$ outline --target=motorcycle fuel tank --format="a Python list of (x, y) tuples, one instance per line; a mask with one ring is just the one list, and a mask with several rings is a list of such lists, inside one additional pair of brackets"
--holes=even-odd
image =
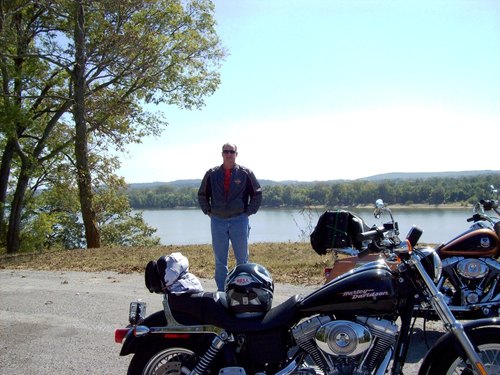
[(358, 313), (362, 312), (368, 315), (381, 315), (393, 311), (397, 304), (397, 287), (395, 278), (392, 274), (390, 269), (382, 262), (372, 262), (359, 267), (327, 283), (317, 290), (305, 297), (300, 304), (300, 311), (310, 313), (332, 313), (340, 315), (346, 313)]
[(489, 229), (484, 228), (482, 229), (470, 229), (447, 243), (442, 245), (436, 249), (439, 255), (442, 259), (453, 256), (472, 257), (492, 257), (497, 258), (500, 254), (500, 248), (499, 239), (495, 232)]

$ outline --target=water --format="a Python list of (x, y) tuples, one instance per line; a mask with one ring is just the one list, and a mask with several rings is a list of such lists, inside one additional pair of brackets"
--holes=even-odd
[[(211, 243), (210, 226), (210, 219), (198, 209), (170, 209), (166, 210), (142, 210), (144, 219), (148, 225), (157, 228), (156, 236), (160, 237), (162, 245), (178, 245), (207, 244)], [(325, 210), (319, 210), (309, 216), (301, 213), (299, 209), (260, 209), (256, 215), (250, 216), (250, 243), (267, 242), (292, 242), (309, 241), (309, 234), (316, 224), (318, 217)], [(471, 225), (465, 220), (472, 216), (472, 209), (393, 209), (393, 216), (399, 224), (402, 239), (413, 224), (417, 225), (424, 230), (420, 242), (436, 244), (449, 241)], [(383, 216), (380, 221), (374, 218), (372, 209), (355, 209), (351, 211), (362, 217), (368, 226), (375, 224), (379, 225), (384, 222), (390, 220), (389, 215)]]

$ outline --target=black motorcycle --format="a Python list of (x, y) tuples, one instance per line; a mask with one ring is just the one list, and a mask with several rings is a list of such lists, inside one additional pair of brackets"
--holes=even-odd
[[(500, 213), (498, 207), (498, 199), (481, 200), (473, 206), (473, 215), (466, 220), (473, 223), (468, 229), (452, 239), (436, 247), (436, 251), (441, 259), (443, 268), (441, 276), (437, 282), (437, 286), (457, 319), (472, 319), (500, 316), (500, 263), (497, 259), (500, 255)], [(354, 241), (353, 224), (367, 228), (362, 219), (347, 211), (326, 211), (318, 222), (315, 231), (320, 230), (321, 225), (329, 229), (324, 233), (320, 233), (320, 241), (315, 242), (312, 234), (312, 244), (321, 255), (330, 252), (333, 256), (332, 266), (325, 271), (326, 283), (355, 267), (382, 257), (389, 263), (394, 256), (391, 252), (400, 244), (398, 223), (394, 219), (391, 209), (379, 198), (375, 205), (374, 216), (379, 219), (383, 213), (390, 216), (390, 221), (383, 224), (379, 229), (385, 229), (382, 235), (370, 241)], [(432, 306), (417, 306), (419, 316), (438, 320)], [(345, 242), (341, 235), (346, 233)], [(330, 234), (333, 227), (336, 234)]]
[[(441, 276), (441, 260), (433, 249), (420, 249), (414, 248), (422, 232), (416, 226), (393, 252), (397, 257), (390, 266), (384, 261), (371, 262), (344, 274), (305, 296), (296, 295), (279, 305), (271, 308), (273, 285), (269, 274), (261, 265), (251, 264), (239, 271), (237, 266), (226, 280), (226, 293), (164, 294), (164, 309), (146, 317), (144, 303), (131, 302), (129, 327), (115, 330), (115, 342), (123, 343), (120, 355), (134, 354), (127, 374), (157, 374), (186, 375), (217, 374), (221, 375), (270, 374), (284, 375), (385, 374), (402, 374), (410, 343), (415, 304), (431, 305), (447, 332), (432, 346), (422, 362), (419, 374), (500, 374), (500, 325), (498, 319), (486, 318), (462, 324), (454, 316), (435, 284)], [(384, 235), (387, 229), (377, 229), (358, 233), (358, 238), (368, 241)], [(153, 290), (165, 292), (164, 287)]]

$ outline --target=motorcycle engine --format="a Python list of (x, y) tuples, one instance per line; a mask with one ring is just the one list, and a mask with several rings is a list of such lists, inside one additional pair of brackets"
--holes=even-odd
[(364, 352), (368, 349), (372, 341), (372, 336), (367, 327), (355, 322), (347, 321), (333, 321), (323, 325), (316, 331), (315, 342), (322, 351), (334, 356), (355, 356)]
[(479, 259), (469, 258), (470, 259), (465, 259), (459, 262), (456, 267), (457, 273), (461, 276), (467, 279), (479, 279), (483, 278), (487, 275), (489, 271), (488, 266), (484, 262)]
[(334, 320), (325, 316), (313, 318), (298, 325), (292, 332), (298, 345), (307, 351), (324, 374), (334, 375), (339, 374), (368, 374), (380, 366), (382, 361), (391, 357), (396, 340), (397, 326), (391, 322), (368, 317), (358, 317), (355, 321), (341, 320)]
[[(476, 258), (450, 257), (443, 260), (443, 274), (444, 278), (438, 283), (438, 287), (442, 290), (447, 302), (451, 306), (456, 305), (466, 307), (473, 304), (492, 302), (498, 301), (497, 296), (497, 282), (500, 271), (500, 264), (496, 259), (490, 258)], [(488, 316), (491, 312), (490, 307), (483, 306), (482, 309), (484, 316)]]

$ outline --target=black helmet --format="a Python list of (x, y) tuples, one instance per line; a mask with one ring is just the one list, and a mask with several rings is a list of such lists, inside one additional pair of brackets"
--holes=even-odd
[(248, 263), (236, 266), (228, 275), (225, 282), (225, 291), (227, 298), (228, 307), (230, 311), (241, 317), (249, 317), (261, 315), (270, 310), (272, 303), (274, 287), (273, 279), (267, 269), (261, 265), (254, 263)]

